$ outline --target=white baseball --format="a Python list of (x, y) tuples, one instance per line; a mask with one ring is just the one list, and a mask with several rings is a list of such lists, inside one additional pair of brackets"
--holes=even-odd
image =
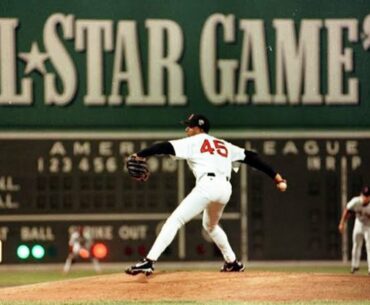
[(287, 183), (285, 182), (281, 182), (277, 185), (279, 189), (279, 190), (283, 192), (286, 191), (287, 187)]

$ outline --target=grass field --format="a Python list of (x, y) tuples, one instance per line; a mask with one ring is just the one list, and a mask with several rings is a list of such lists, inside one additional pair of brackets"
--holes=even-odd
[(240, 305), (366, 305), (370, 304), (370, 301), (360, 301), (356, 302), (340, 301), (324, 301), (302, 302), (223, 302), (196, 302), (192, 301), (186, 302), (180, 302), (176, 301), (170, 302), (169, 301), (163, 302), (137, 302), (113, 301), (79, 302), (74, 301), (72, 302), (13, 302), (15, 301), (8, 302), (4, 302), (0, 301), (0, 305), (176, 305)]
[[(73, 269), (69, 274), (65, 275), (61, 272), (62, 268), (53, 266), (49, 268), (43, 267), (41, 270), (36, 268), (31, 268), (28, 265), (27, 268), (21, 270), (21, 268), (8, 268), (0, 269), (0, 287), (5, 287), (30, 284), (53, 281), (78, 278), (97, 275), (91, 268), (81, 268)], [(288, 272), (310, 272), (321, 273), (344, 274), (348, 274), (349, 270), (349, 267), (345, 265), (322, 265), (322, 264), (315, 266), (310, 264), (294, 265), (289, 265), (285, 264), (277, 265), (266, 264), (266, 265), (257, 264), (248, 266), (246, 270), (257, 271)], [(123, 269), (123, 265), (121, 266), (109, 267), (103, 268), (102, 274), (121, 273)], [(171, 270), (191, 270), (195, 268), (190, 265), (177, 267), (171, 267)], [(364, 264), (358, 274), (361, 275), (366, 275), (366, 267)], [(204, 267), (201, 269), (211, 271), (215, 269), (210, 267)], [(167, 269), (166, 264), (162, 269)]]
[(333, 301), (311, 302), (248, 302), (198, 302), (160, 302), (126, 302), (122, 301), (112, 302), (99, 301), (93, 302), (0, 302), (1, 305), (135, 305), (198, 305), (365, 305), (370, 304), (370, 302), (337, 302)]
[[(28, 265), (25, 271), (18, 268), (12, 269), (4, 268), (0, 268), (0, 305), (126, 305), (136, 304), (141, 305), (163, 305), (167, 304), (190, 305), (239, 305), (243, 304), (252, 305), (271, 305), (275, 304), (294, 305), (327, 305), (331, 304), (344, 305), (370, 305), (370, 300), (366, 301), (332, 301), (288, 302), (224, 302), (219, 302), (215, 301), (211, 302), (202, 302), (190, 301), (186, 302), (174, 301), (141, 302), (137, 301), (104, 301), (98, 300), (94, 301), (48, 302), (1, 301), (1, 288), (6, 287), (31, 284), (43, 282), (60, 281), (68, 279), (74, 279), (84, 277), (96, 276), (96, 273), (90, 268), (78, 268), (74, 269), (67, 275), (62, 274), (61, 269), (56, 267), (44, 268), (29, 268)], [(306, 272), (338, 274), (348, 274), (349, 270), (348, 265), (343, 265), (339, 264), (335, 265), (331, 264), (325, 265), (321, 264), (317, 265), (311, 264), (307, 265), (281, 264), (273, 265), (269, 264), (265, 265), (255, 265), (251, 264), (246, 271), (259, 271), (284, 272)], [(103, 274), (109, 274), (122, 272), (122, 266), (104, 268)], [(195, 268), (190, 265), (178, 267), (178, 270), (191, 270)], [(367, 275), (366, 266), (362, 266), (359, 275)], [(172, 270), (176, 270), (176, 267), (172, 267)], [(369, 290), (370, 288), (370, 276), (369, 278)]]

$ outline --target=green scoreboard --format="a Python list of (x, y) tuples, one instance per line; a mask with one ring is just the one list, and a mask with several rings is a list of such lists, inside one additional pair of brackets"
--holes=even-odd
[[(126, 156), (157, 141), (182, 137), (180, 133), (157, 134), (141, 133), (52, 133), (5, 133), (0, 136), (0, 237), (2, 243), (2, 263), (62, 262), (67, 257), (69, 233), (78, 225), (88, 226), (96, 243), (101, 243), (107, 248), (107, 255), (101, 259), (108, 262), (131, 261), (146, 254), (165, 220), (194, 185), (194, 179), (186, 164), (168, 157), (153, 157), (148, 160), (152, 175), (146, 183), (139, 183), (128, 176), (125, 166)], [(369, 134), (329, 133), (259, 133), (221, 133), (217, 134), (239, 146), (254, 150), (288, 179), (288, 191), (279, 194), (270, 178), (244, 164), (232, 175), (233, 195), (226, 209), (221, 223), (228, 235), (233, 248), (241, 258), (253, 260), (294, 259), (340, 259), (348, 256), (350, 241), (347, 236), (342, 238), (336, 231), (342, 208), (350, 197), (358, 194), (362, 186), (370, 181), (369, 166)], [(180, 230), (174, 241), (163, 254), (162, 260), (221, 260), (220, 253), (203, 230), (200, 215)]]

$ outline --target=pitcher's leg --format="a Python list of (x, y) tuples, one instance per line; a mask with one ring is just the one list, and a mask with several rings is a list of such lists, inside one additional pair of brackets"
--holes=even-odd
[(203, 196), (195, 187), (190, 194), (185, 198), (167, 220), (163, 226), (152, 247), (147, 256), (147, 258), (151, 260), (156, 261), (163, 252), (170, 244), (173, 240), (176, 235), (177, 231), (187, 222), (202, 212), (208, 203), (208, 199)]
[(220, 249), (225, 261), (229, 263), (236, 261), (236, 256), (230, 245), (226, 234), (222, 228), (218, 224), (223, 212), (226, 205), (214, 202), (209, 204), (207, 208), (204, 210), (203, 217), (203, 226), (219, 249)]

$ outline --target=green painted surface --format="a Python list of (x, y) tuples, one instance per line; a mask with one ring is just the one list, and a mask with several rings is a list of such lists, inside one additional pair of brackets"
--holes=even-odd
[[(370, 104), (369, 82), (370, 60), (370, 11), (369, 2), (364, 0), (344, 1), (301, 1), (286, 0), (282, 2), (233, 0), (229, 1), (164, 1), (139, 0), (135, 1), (81, 1), (18, 1), (2, 0), (0, 4), (0, 30), (4, 31), (0, 43), (0, 129), (121, 129), (131, 130), (180, 128), (176, 123), (192, 112), (200, 112), (208, 115), (215, 129), (263, 129), (368, 129)], [(302, 87), (296, 98), (291, 98), (295, 87), (295, 71), (291, 74), (290, 79), (281, 85), (283, 100), (282, 105), (277, 100), (278, 75), (295, 65), (290, 52), (283, 70), (277, 67), (279, 43), (277, 43), (278, 30), (274, 25), (280, 18), (294, 23), (293, 33), (287, 41), (296, 38), (301, 42), (304, 36), (300, 31), (304, 22), (318, 21), (317, 36), (311, 34), (305, 46), (312, 49), (303, 54), (317, 55), (317, 61), (301, 61), (303, 68), (297, 70), (297, 78), (313, 65), (318, 69), (309, 84), (304, 76), (297, 84)], [(131, 82), (121, 81), (117, 92), (122, 100), (113, 106), (109, 101), (115, 76), (114, 64), (118, 57), (122, 59), (121, 72), (125, 71), (127, 62), (136, 62), (118, 47), (118, 27), (123, 23), (123, 32), (127, 30), (127, 22), (133, 24), (136, 30), (136, 39), (127, 41), (126, 48), (134, 45), (137, 49), (133, 53), (138, 62), (143, 98), (134, 105), (127, 103), (126, 98), (133, 93), (133, 87), (138, 85), (137, 78)], [(205, 90), (206, 82), (201, 76), (201, 68), (209, 69), (209, 65), (202, 63), (201, 43), (210, 39), (212, 35), (203, 34), (207, 25), (216, 14), (234, 18), (230, 24), (231, 42), (224, 42), (225, 29), (220, 23), (215, 28), (215, 49), (208, 44), (202, 58), (211, 57), (213, 48), (217, 53), (213, 69), (205, 70), (205, 78), (215, 77), (216, 81), (212, 90), (219, 95), (222, 86), (231, 86), (231, 96), (219, 102), (212, 100)], [(169, 20), (171, 29), (177, 29), (171, 40), (179, 52), (172, 63), (180, 72), (171, 74), (168, 69), (159, 70), (153, 77), (149, 78), (150, 63), (149, 54), (166, 57), (170, 52), (169, 34), (165, 29), (158, 44), (164, 48), (163, 52), (155, 51), (150, 41), (149, 20), (157, 20), (165, 27), (163, 20)], [(95, 60), (90, 66), (86, 60), (92, 53), (83, 47), (77, 48), (78, 25), (87, 20), (91, 26), (103, 20), (107, 21), (112, 31), (104, 38), (110, 37), (111, 43), (106, 50), (100, 49), (101, 63)], [(46, 76), (55, 78), (57, 93), (62, 94), (66, 90), (63, 77), (72, 75), (76, 78), (70, 82), (76, 85), (70, 97), (63, 99), (63, 105), (51, 105), (47, 103), (45, 82)], [(40, 52), (47, 56), (44, 62), (45, 72), (33, 70), (26, 74), (27, 65), (21, 54), (30, 52), (33, 43), (37, 43)], [(250, 73), (263, 70), (259, 62), (253, 67), (255, 55), (263, 53), (267, 70), (259, 73), (266, 80), (268, 98), (262, 98), (261, 102), (253, 102), (257, 91), (265, 83), (259, 78), (254, 80)], [(31, 92), (24, 100), (25, 105), (18, 105), (6, 91), (12, 86), (16, 86), (13, 96), (24, 93), (21, 82), (27, 79), (32, 82)], [(342, 97), (349, 94), (350, 81), (355, 81), (355, 92), (349, 102), (344, 102), (334, 96), (334, 100), (328, 103), (329, 86), (342, 86), (339, 92)], [(234, 77), (223, 77), (216, 63), (221, 59), (235, 62)], [(241, 24), (253, 20), (262, 22), (262, 35), (256, 30), (254, 38), (241, 29)], [(59, 24), (54, 27), (56, 36), (46, 32), (47, 24), (57, 17), (70, 25), (70, 38), (63, 37), (68, 31)], [(145, 105), (144, 98), (154, 101), (154, 92), (159, 86), (164, 99), (160, 105)], [(90, 106), (84, 97), (94, 90), (100, 90), (100, 100), (96, 106)], [(59, 61), (67, 74), (60, 74), (55, 58), (64, 53), (71, 62), (72, 71), (66, 62)], [(304, 100), (304, 90), (315, 93), (319, 101), (312, 105), (312, 99)], [(243, 88), (239, 85), (247, 82), (240, 79), (240, 72), (249, 69), (250, 80)], [(8, 19), (14, 19), (18, 25), (13, 31), (6, 32)], [(5, 32), (15, 37), (14, 52), (8, 52), (10, 41)], [(92, 35), (81, 39), (90, 43), (95, 43), (91, 50), (96, 50), (97, 40)], [(53, 37), (61, 44), (62, 51), (51, 50), (56, 41), (45, 43)], [(329, 29), (330, 22), (339, 22), (343, 27), (334, 26), (338, 39)], [(246, 95), (248, 99), (237, 103), (238, 92)], [(251, 52), (261, 39), (264, 48)], [(249, 59), (248, 68), (243, 68), (241, 62)], [(15, 73), (15, 83), (9, 80), (10, 73)], [(333, 66), (329, 68), (329, 58), (335, 58)], [(176, 102), (177, 96), (183, 96), (182, 102)], [(179, 81), (174, 80), (174, 74), (180, 77)], [(95, 80), (93, 75), (97, 75), (101, 82)], [(284, 49), (290, 44), (285, 41)], [(67, 14), (73, 19), (67, 21)], [(246, 56), (250, 50), (252, 57)], [(287, 24), (283, 29), (290, 30)], [(336, 84), (334, 78), (340, 78)], [(9, 64), (14, 59), (15, 65)]]

